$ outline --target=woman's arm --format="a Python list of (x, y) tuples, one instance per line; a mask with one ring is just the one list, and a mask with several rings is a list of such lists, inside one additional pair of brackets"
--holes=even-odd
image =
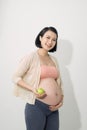
[(18, 81), (17, 84), (18, 85), (32, 92), (34, 91), (33, 88), (34, 87), (29, 86), (26, 82), (21, 79), (21, 80)]
[(12, 79), (15, 84), (19, 85), (19, 86), (24, 88), (32, 92), (37, 96), (35, 97), (42, 98), (46, 96), (45, 92), (44, 94), (38, 94), (36, 89), (32, 86), (31, 86), (24, 81), (23, 79), (24, 75), (27, 75), (25, 74), (29, 71), (32, 61), (31, 63), (32, 59), (32, 55), (28, 55), (24, 57), (19, 64), (19, 65), (15, 72), (13, 76), (13, 79)]
[(36, 95), (37, 98), (42, 98), (46, 97), (46, 93), (40, 94), (38, 93), (36, 89), (28, 85), (25, 81), (21, 80), (20, 79), (17, 83), (17, 85), (18, 85), (32, 92)]

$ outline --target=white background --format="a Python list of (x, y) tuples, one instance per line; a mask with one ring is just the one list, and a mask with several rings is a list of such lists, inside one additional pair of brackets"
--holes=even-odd
[(25, 102), (20, 99), (21, 98), (16, 98), (13, 94), (13, 90), (14, 86), (12, 81), (12, 77), (15, 70), (18, 64), (20, 59), (27, 53), (28, 53), (36, 48), (34, 42), (37, 35), (42, 28), (46, 26), (52, 26), (56, 27), (59, 33), (58, 50), (55, 54), (59, 62), (63, 83), (63, 87), (65, 96), (64, 100), (64, 104), (62, 108), (60, 108), (60, 130), (87, 130), (87, 82), (86, 84), (87, 78), (87, 57), (86, 59), (87, 51), (86, 53), (87, 47), (87, 0), (74, 0), (76, 1), (68, 0), (42, 0), (44, 1), (38, 0), (0, 0), (0, 130), (25, 130), (24, 110)]

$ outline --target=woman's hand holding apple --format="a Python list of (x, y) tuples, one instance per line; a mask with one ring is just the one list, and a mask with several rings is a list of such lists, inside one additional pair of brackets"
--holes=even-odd
[(37, 98), (42, 98), (46, 97), (46, 93), (44, 89), (43, 88), (39, 88), (37, 89), (33, 89), (33, 93), (35, 94)]

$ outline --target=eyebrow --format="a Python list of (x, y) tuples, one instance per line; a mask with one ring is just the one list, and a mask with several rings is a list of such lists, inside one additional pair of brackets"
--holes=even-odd
[[(45, 35), (50, 37), (50, 35), (48, 34)], [(54, 38), (52, 38), (56, 40), (57, 38), (58, 37)]]

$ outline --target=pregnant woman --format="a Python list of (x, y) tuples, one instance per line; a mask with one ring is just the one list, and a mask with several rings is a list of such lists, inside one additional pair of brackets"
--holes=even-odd
[[(21, 97), (26, 101), (25, 110), (25, 114), (26, 130), (59, 130), (59, 110), (58, 112), (59, 107), (61, 107), (63, 103), (63, 95), (61, 81), (60, 73), (57, 61), (56, 60), (53, 56), (48, 53), (53, 52), (55, 52), (57, 49), (57, 43), (58, 35), (57, 30), (53, 27), (46, 27), (42, 29), (37, 36), (35, 41), (35, 45), (39, 48), (38, 49), (30, 54), (27, 54), (20, 62), (19, 66), (13, 76), (13, 81), (15, 84), (15, 95)], [(45, 91), (45, 93), (41, 94), (40, 95), (37, 91), (38, 88), (43, 88)]]

